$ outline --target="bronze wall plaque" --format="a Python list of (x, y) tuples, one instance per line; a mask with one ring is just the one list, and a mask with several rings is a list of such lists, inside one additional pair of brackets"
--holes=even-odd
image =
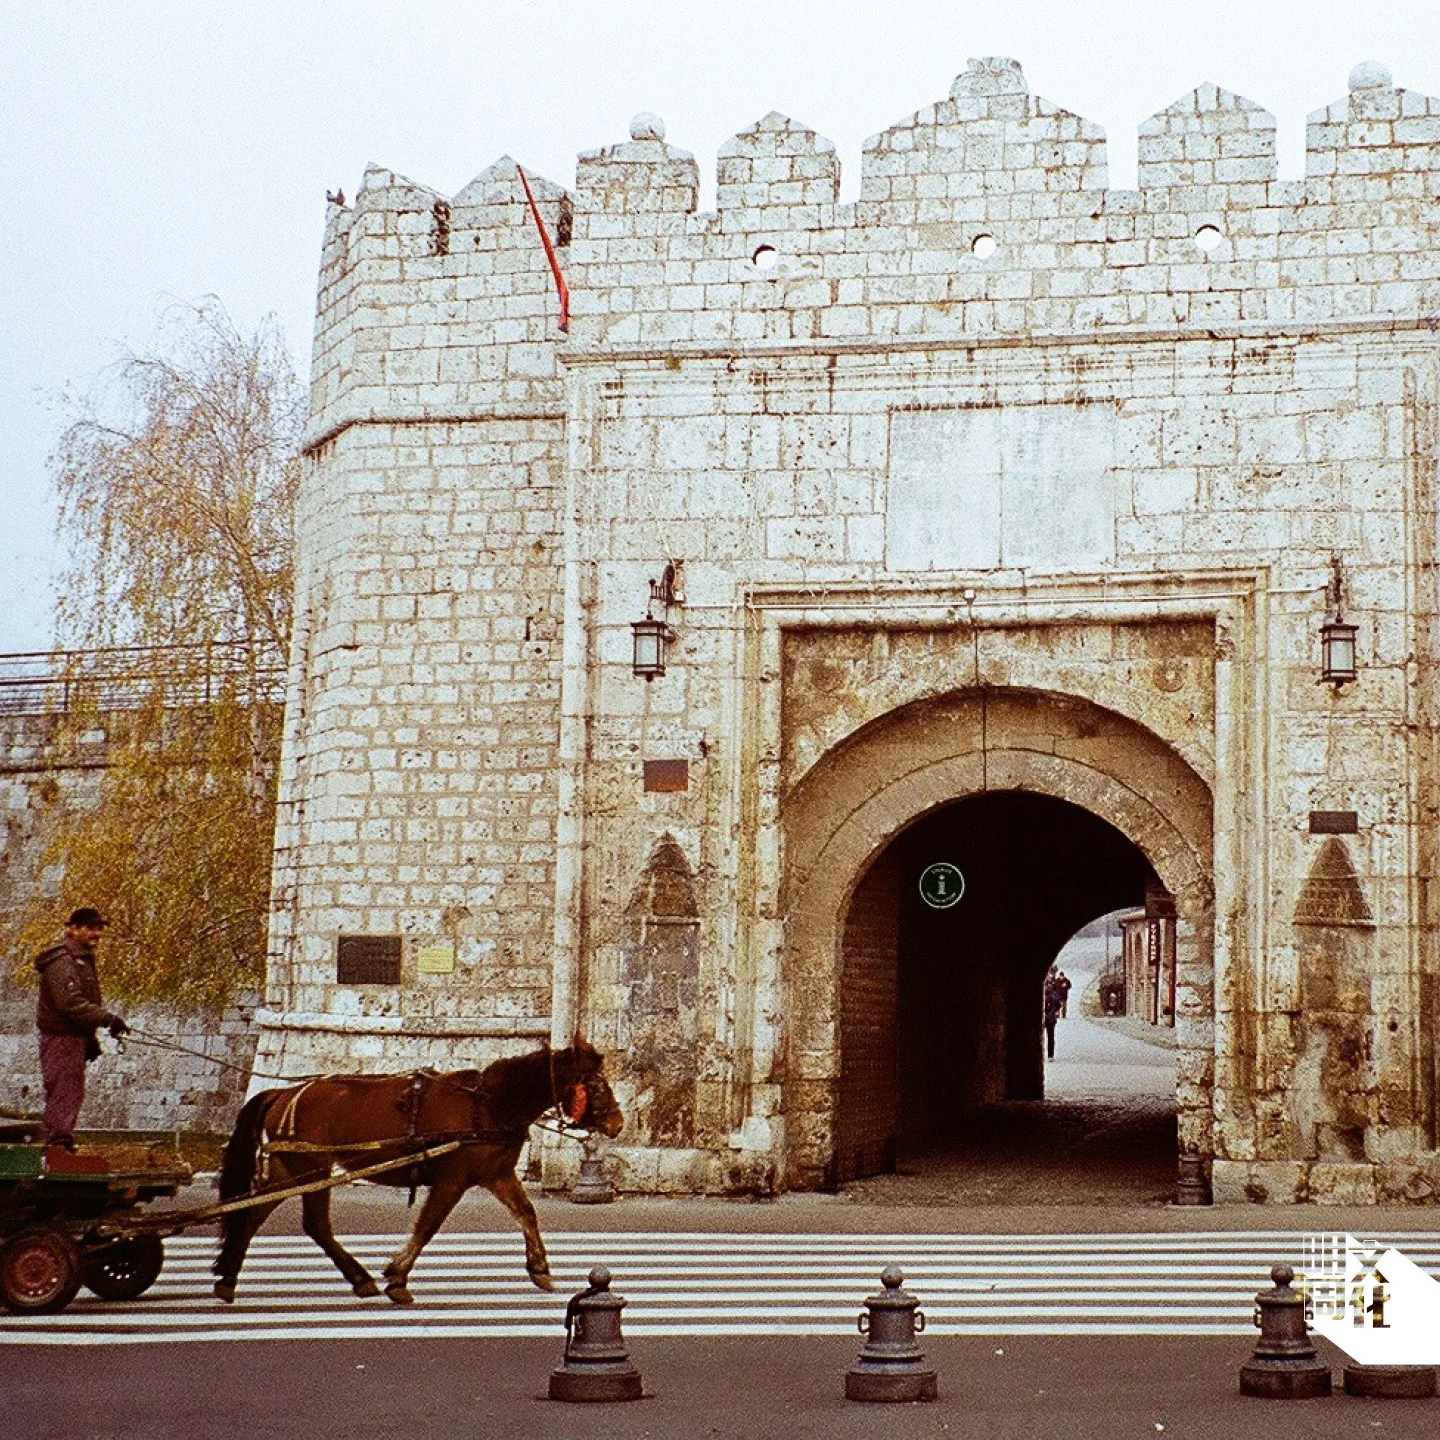
[(401, 979), (402, 941), (400, 936), (339, 935), (337, 943), (337, 984), (399, 984)]
[(663, 760), (645, 760), (643, 764), (644, 784), (644, 792), (682, 792), (688, 790), (688, 759), (667, 759)]
[(1358, 816), (1356, 811), (1343, 810), (1341, 811), (1309, 811), (1309, 833), (1314, 834), (1358, 834)]

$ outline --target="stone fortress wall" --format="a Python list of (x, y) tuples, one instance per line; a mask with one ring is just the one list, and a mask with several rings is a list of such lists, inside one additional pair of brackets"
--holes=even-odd
[[(1277, 181), (1272, 116), (1208, 83), (1140, 127), (1138, 189), (1108, 189), (1103, 132), (1029, 92), (1013, 60), (970, 61), (949, 95), (866, 142), (858, 202), (838, 203), (839, 162), (829, 141), (773, 112), (720, 149), (716, 213), (698, 213), (698, 167), (643, 115), (626, 142), (580, 156), (573, 194), (531, 177), (572, 294), (568, 335), (514, 164), (503, 158), (452, 198), (372, 167), (353, 205), (330, 205), (322, 265), (268, 990), (257, 1062), (294, 1071), (477, 1059), (585, 1028), (614, 1058), (631, 1123), (616, 1159), (623, 1184), (665, 1190), (827, 1183), (844, 1076), (845, 915), (870, 859), (926, 806), (972, 789), (966, 707), (900, 744), (904, 724), (964, 693), (1059, 697), (1048, 731), (1017, 702), (996, 773), (1106, 816), (1140, 845), (1181, 906), (1177, 1084), (1183, 1147), (1213, 1158), (1216, 1193), (1226, 1198), (1424, 1198), (1440, 1189), (1435, 1146), (1435, 315), (1440, 312), (1440, 102), (1395, 87), (1381, 66), (1357, 66), (1348, 96), (1308, 118), (1306, 178)], [(631, 675), (630, 628), (667, 561), (680, 575), (670, 668), (652, 683)], [(1346, 618), (1360, 625), (1361, 677), (1343, 692), (1316, 685), (1316, 643), (1339, 556)], [(339, 936), (399, 937), (385, 982), (338, 982)], [(1323, 811), (1355, 811), (1356, 833), (1320, 842), (1305, 820)], [(684, 788), (646, 789), (643, 764), (685, 760)], [(924, 754), (926, 785), (906, 791), (903, 756)], [(1126, 758), (1154, 745), (1154, 764), (1127, 776)]]
[[(198, 1054), (128, 1043), (123, 1054), (107, 1039), (105, 1059), (88, 1070), (85, 1128), (229, 1132), (256, 1049), (251, 1019), (258, 996), (241, 996), (221, 1014), (179, 1014), (167, 1006), (119, 1007), (132, 1023), (149, 1034), (173, 1040)], [(34, 892), (56, 893), (60, 878), (45, 869), (39, 815), (51, 804), (79, 813), (96, 803), (106, 761), (108, 733), (102, 721), (79, 748), (54, 744), (61, 716), (41, 708), (0, 713), (0, 912)], [(0, 1107), (22, 1116), (40, 1113), (43, 1095), (34, 1025), (37, 989), (31, 971), (17, 982), (11, 972), (12, 955), (0, 965)], [(56, 939), (64, 917), (57, 898)], [(104, 985), (104, 945), (99, 968)]]

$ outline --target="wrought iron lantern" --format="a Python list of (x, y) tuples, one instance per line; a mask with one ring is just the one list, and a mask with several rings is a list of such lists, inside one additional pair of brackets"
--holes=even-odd
[(1322, 669), (1320, 683), (1330, 683), (1337, 687), (1357, 680), (1356, 645), (1358, 626), (1344, 622), (1342, 611), (1343, 599), (1343, 574), (1341, 558), (1337, 553), (1331, 559), (1332, 577), (1328, 588), (1329, 612), (1321, 627), (1321, 659)]
[[(674, 563), (667, 563), (660, 581), (649, 581), (650, 596), (645, 619), (632, 622), (632, 672), (649, 680), (666, 672), (667, 647), (676, 637), (668, 622), (669, 606), (680, 603), (675, 588), (676, 572)], [(657, 604), (661, 607), (665, 618), (654, 618)]]
[(1338, 611), (1326, 618), (1321, 628), (1322, 680), (1337, 686), (1357, 680), (1356, 653), (1356, 638), (1358, 626), (1344, 622)]
[(636, 676), (642, 676), (648, 680), (665, 674), (667, 645), (674, 637), (674, 633), (664, 621), (648, 616), (644, 619), (632, 622), (633, 642), (632, 670)]

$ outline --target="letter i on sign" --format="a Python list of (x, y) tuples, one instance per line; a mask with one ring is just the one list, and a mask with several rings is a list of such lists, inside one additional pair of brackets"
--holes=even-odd
[(942, 910), (953, 907), (964, 895), (965, 881), (962, 872), (955, 866), (947, 862), (937, 862), (926, 867), (919, 878), (919, 889), (922, 899), (930, 908)]

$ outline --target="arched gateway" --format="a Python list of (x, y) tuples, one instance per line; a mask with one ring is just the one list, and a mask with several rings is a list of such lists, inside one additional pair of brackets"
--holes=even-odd
[[(1155, 880), (1174, 897), (1177, 916), (1176, 994), (1181, 1149), (1210, 1153), (1213, 1046), (1212, 801), (1209, 787), (1174, 749), (1131, 719), (1083, 699), (1047, 692), (1008, 688), (964, 690), (908, 704), (869, 723), (818, 760), (786, 800), (786, 973), (792, 1050), (832, 1057), (827, 1114), (815, 1117), (816, 1086), (799, 1079), (786, 1109), (813, 1111), (787, 1157), (795, 1183), (825, 1184), (887, 1166), (898, 1138), (940, 1122), (947, 1107), (1040, 1095), (1039, 992), (1044, 969), (1074, 929), (1106, 911), (1140, 901)], [(963, 901), (942, 912), (927, 912), (913, 892), (926, 864), (948, 859), (969, 876)]]

